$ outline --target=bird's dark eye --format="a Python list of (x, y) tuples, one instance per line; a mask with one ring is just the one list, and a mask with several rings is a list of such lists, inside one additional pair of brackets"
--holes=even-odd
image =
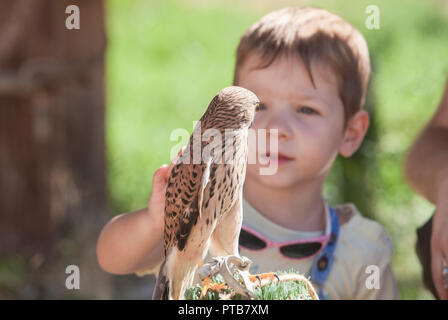
[(298, 108), (298, 112), (300, 112), (308, 115), (317, 114), (319, 113), (314, 109), (306, 106), (302, 106)]
[(263, 103), (258, 103), (256, 106), (255, 111), (257, 112), (265, 109), (266, 108), (265, 105), (261, 104)]

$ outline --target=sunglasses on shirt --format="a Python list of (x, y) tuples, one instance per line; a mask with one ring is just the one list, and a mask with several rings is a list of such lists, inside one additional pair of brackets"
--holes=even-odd
[(294, 241), (282, 242), (275, 242), (270, 240), (248, 227), (243, 225), (241, 228), (239, 239), (239, 246), (250, 251), (257, 251), (257, 252), (265, 250), (271, 247), (275, 247), (283, 257), (294, 260), (299, 260), (312, 257), (318, 254), (325, 246), (328, 242), (330, 237), (328, 234), (316, 237), (303, 239)]

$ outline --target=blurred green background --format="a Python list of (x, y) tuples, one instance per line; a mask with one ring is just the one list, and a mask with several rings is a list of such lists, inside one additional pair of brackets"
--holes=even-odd
[[(106, 60), (106, 132), (109, 200), (113, 215), (146, 207), (149, 198), (153, 172), (164, 163), (169, 163), (170, 149), (179, 143), (169, 139), (172, 130), (182, 127), (192, 132), (192, 122), (199, 119), (212, 97), (222, 88), (232, 84), (236, 48), (243, 31), (269, 11), (289, 5), (308, 5), (320, 7), (336, 13), (356, 26), (367, 39), (372, 60), (373, 70), (367, 106), (373, 119), (366, 141), (354, 158), (337, 161), (324, 192), (331, 203), (354, 202), (365, 215), (381, 222), (391, 235), (395, 248), (393, 265), (402, 299), (431, 299), (432, 295), (422, 287), (421, 268), (414, 250), (416, 238), (415, 229), (430, 217), (435, 207), (413, 193), (403, 178), (403, 161), (406, 150), (437, 107), (448, 71), (448, 1), (389, 0), (385, 1), (223, 1), (168, 0), (160, 1), (132, 1), (108, 0), (107, 5), (107, 19), (108, 45)], [(364, 26), (367, 15), (365, 10), (368, 5), (377, 5), (380, 10), (380, 30), (369, 30)]]

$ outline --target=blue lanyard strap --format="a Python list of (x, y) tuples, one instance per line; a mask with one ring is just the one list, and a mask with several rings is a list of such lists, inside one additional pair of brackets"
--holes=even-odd
[(337, 212), (334, 208), (330, 207), (331, 231), (330, 238), (327, 244), (321, 252), (315, 257), (312, 268), (311, 273), (311, 282), (319, 286), (319, 290), (318, 294), (320, 299), (323, 299), (323, 284), (327, 278), (330, 272), (332, 265), (334, 261), (334, 253), (336, 246), (339, 234), (339, 221), (338, 217)]

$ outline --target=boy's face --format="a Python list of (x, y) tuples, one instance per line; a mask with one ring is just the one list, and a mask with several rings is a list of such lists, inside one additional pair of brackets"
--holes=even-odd
[[(271, 144), (269, 130), (278, 129), (278, 169), (274, 175), (260, 175), (260, 168), (266, 168), (274, 164), (264, 165), (260, 164), (258, 160), (264, 156), (255, 144), (249, 144), (249, 151), (257, 163), (247, 165), (247, 179), (255, 179), (260, 183), (275, 187), (287, 187), (318, 180), (324, 181), (336, 156), (339, 152), (347, 137), (344, 125), (344, 108), (339, 96), (336, 79), (331, 72), (323, 67), (312, 65), (313, 79), (316, 87), (314, 87), (303, 63), (298, 57), (290, 58), (281, 57), (276, 59), (269, 67), (262, 69), (254, 69), (260, 62), (257, 56), (251, 55), (239, 70), (238, 85), (253, 91), (261, 101), (261, 105), (256, 113), (254, 122), (251, 128), (255, 130), (266, 129), (266, 148), (269, 152)], [(275, 161), (274, 157), (270, 157), (270, 161)]]

